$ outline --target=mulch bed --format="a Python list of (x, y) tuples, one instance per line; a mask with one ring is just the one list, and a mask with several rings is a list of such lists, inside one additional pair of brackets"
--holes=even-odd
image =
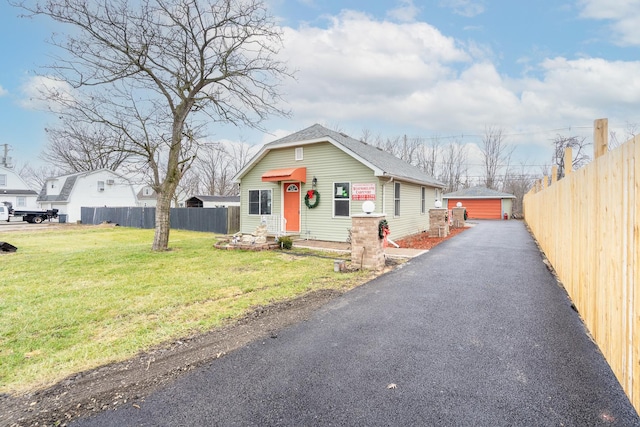
[(440, 243), (451, 238), (467, 229), (465, 228), (458, 228), (454, 229), (451, 229), (449, 235), (445, 237), (429, 237), (428, 232), (419, 233), (396, 241), (396, 242), (401, 248), (422, 249), (426, 249), (428, 250), (434, 247)]

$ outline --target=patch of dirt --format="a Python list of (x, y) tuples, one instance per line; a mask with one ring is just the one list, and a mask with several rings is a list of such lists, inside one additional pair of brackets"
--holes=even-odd
[(467, 229), (465, 228), (456, 228), (450, 230), (450, 234), (445, 237), (429, 237), (428, 232), (417, 234), (401, 239), (395, 242), (402, 248), (423, 249), (431, 249), (438, 244), (455, 236)]
[[(48, 388), (23, 395), (0, 395), (0, 426), (64, 426), (72, 420), (106, 410), (113, 410), (124, 405), (138, 407), (149, 394), (194, 369), (212, 363), (217, 359), (255, 340), (270, 337), (275, 339), (278, 330), (308, 319), (317, 310), (331, 300), (343, 294), (339, 291), (326, 289), (312, 292), (291, 300), (258, 307), (244, 317), (209, 332), (177, 340), (142, 353), (131, 359), (75, 374)], [(424, 235), (417, 235), (397, 242), (403, 247), (429, 249), (463, 231), (459, 229), (445, 238), (429, 238)], [(392, 259), (387, 259), (387, 264), (382, 273), (389, 271), (401, 263)]]

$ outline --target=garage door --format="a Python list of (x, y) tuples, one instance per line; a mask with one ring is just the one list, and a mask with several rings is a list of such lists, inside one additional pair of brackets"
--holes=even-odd
[(500, 219), (502, 215), (501, 208), (502, 204), (500, 199), (448, 199), (448, 209), (455, 208), (459, 201), (467, 209), (468, 218), (477, 219)]

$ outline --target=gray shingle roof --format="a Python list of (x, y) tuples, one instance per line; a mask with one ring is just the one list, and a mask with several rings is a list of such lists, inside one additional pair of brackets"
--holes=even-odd
[(58, 195), (46, 195), (46, 188), (44, 185), (37, 199), (37, 201), (42, 202), (64, 202), (68, 201), (69, 197), (77, 179), (82, 173), (78, 173), (76, 174), (67, 176), (60, 192)]
[(383, 150), (363, 142), (350, 137), (342, 133), (328, 129), (316, 123), (312, 126), (267, 144), (263, 147), (269, 149), (292, 143), (318, 140), (327, 137), (339, 144), (355, 157), (381, 171), (383, 175), (396, 178), (437, 187), (444, 188), (445, 184), (426, 174), (416, 167), (406, 162)]
[(148, 187), (143, 187), (137, 192), (136, 197), (140, 200), (155, 200), (157, 199), (157, 195), (155, 191), (151, 190), (150, 194), (146, 195), (144, 193), (144, 189)]
[(445, 194), (444, 193), (443, 198), (451, 199), (456, 198), (476, 198), (480, 199), (493, 198), (500, 198), (502, 199), (511, 198), (515, 199), (516, 197), (511, 194), (501, 192), (484, 187), (476, 186), (477, 187), (472, 187)]

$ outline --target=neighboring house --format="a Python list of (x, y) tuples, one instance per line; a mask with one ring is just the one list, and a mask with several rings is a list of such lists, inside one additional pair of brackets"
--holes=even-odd
[(38, 209), (37, 200), (37, 192), (29, 188), (25, 182), (13, 169), (2, 166), (0, 166), (0, 203), (5, 202), (10, 202), (15, 209)]
[(240, 206), (240, 196), (224, 196), (202, 195), (196, 195), (186, 200), (185, 207), (191, 207), (210, 208), (221, 207)]
[(42, 209), (58, 209), (60, 214), (66, 214), (68, 222), (75, 222), (81, 220), (81, 207), (117, 207), (138, 206), (135, 188), (129, 179), (117, 173), (107, 169), (101, 169), (95, 171), (75, 173), (47, 179), (38, 197), (38, 201)]
[[(393, 240), (429, 229), (429, 210), (441, 196), (444, 185), (415, 167), (378, 148), (317, 124), (308, 128), (265, 145), (244, 168), (239, 171), (233, 180), (240, 183), (241, 195), (240, 231), (244, 233), (251, 233), (263, 222), (267, 224), (270, 233), (298, 235), (306, 239), (333, 241), (348, 241), (352, 214), (362, 214), (362, 202), (370, 200), (375, 203), (375, 213), (385, 213)], [(313, 207), (317, 199), (312, 190), (318, 191), (319, 199), (317, 206)], [(312, 195), (308, 202), (310, 209), (305, 202), (305, 195)]]
[(501, 219), (506, 213), (510, 218), (512, 214), (513, 200), (517, 198), (514, 195), (500, 192), (483, 187), (477, 186), (446, 194), (442, 197), (448, 202), (444, 205), (450, 209), (454, 208), (459, 201), (466, 209), (469, 218), (476, 219)]
[(135, 187), (139, 189), (136, 194), (137, 199), (138, 203), (137, 206), (144, 207), (156, 207), (157, 203), (157, 195), (155, 191), (150, 185), (145, 185), (141, 187), (139, 186)]

